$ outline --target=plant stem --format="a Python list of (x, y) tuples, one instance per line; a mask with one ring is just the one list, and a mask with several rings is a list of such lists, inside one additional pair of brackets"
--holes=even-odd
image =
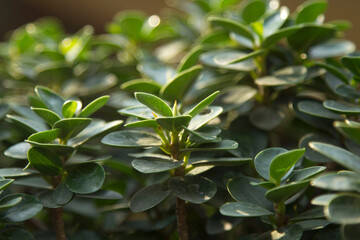
[[(61, 206), (60, 208), (56, 208), (50, 209), (50, 211), (53, 227), (54, 230), (56, 235), (56, 240), (66, 240), (65, 227), (64, 228), (63, 215), (63, 209)], [(61, 182), (62, 176), (60, 175), (56, 176), (53, 176), (52, 179), (53, 185), (55, 189)]]
[(285, 220), (285, 203), (283, 202), (278, 202), (280, 203), (275, 203), (275, 208), (276, 214), (275, 212), (276, 224), (278, 229), (285, 225), (286, 225)]
[[(187, 215), (186, 204), (185, 200), (178, 198), (176, 198), (176, 206), (177, 222), (179, 238), (179, 240), (189, 240), (189, 235), (187, 223)], [(185, 171), (184, 167), (181, 167), (175, 170), (175, 176), (184, 176), (185, 172)]]

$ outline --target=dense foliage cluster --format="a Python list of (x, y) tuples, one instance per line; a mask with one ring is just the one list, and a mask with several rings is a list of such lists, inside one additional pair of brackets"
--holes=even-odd
[(277, 0), (196, 0), (172, 2), (164, 16), (149, 16), (137, 11), (120, 12), (106, 27), (107, 34), (96, 35), (90, 25), (71, 35), (66, 34), (55, 19), (42, 19), (17, 29), (0, 46), (0, 76), (1, 80), (0, 135), (2, 155), (0, 169), (0, 239), (54, 239), (59, 240), (104, 239), (247, 239), (252, 240), (357, 239), (360, 227), (360, 108), (359, 104), (360, 58), (353, 43), (342, 38), (350, 25), (347, 21), (325, 21), (326, 0), (305, 1), (292, 13)]

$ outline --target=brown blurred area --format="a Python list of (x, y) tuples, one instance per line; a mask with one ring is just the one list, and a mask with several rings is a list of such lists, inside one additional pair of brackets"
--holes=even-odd
[[(93, 26), (98, 33), (104, 32), (104, 25), (111, 20), (114, 15), (119, 11), (127, 9), (137, 9), (142, 10), (149, 14), (159, 14), (160, 10), (166, 6), (165, 0), (0, 0), (0, 14), (1, 18), (0, 25), (0, 36), (3, 40), (6, 33), (15, 28), (44, 16), (52, 16), (58, 18), (69, 32), (75, 32), (83, 26), (89, 24)], [(329, 7), (326, 14), (326, 21), (342, 19), (352, 22), (353, 26), (346, 34), (346, 38), (350, 39), (360, 46), (360, 31), (357, 31), (357, 26), (360, 26), (360, 18), (357, 14), (360, 7), (360, 1), (356, 0), (329, 0)], [(282, 4), (289, 6), (292, 11), (304, 0), (281, 0)], [(181, 2), (186, 0), (177, 0)]]

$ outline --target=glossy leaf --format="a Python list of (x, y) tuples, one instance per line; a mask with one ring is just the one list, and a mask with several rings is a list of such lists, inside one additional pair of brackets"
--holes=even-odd
[(141, 92), (158, 95), (162, 86), (158, 83), (152, 80), (148, 79), (133, 79), (135, 80), (128, 81), (121, 85), (121, 89), (131, 92)]
[(254, 0), (250, 1), (243, 7), (241, 15), (243, 20), (248, 24), (256, 21), (260, 19), (264, 14), (266, 10), (265, 2), (261, 0)]
[(236, 166), (241, 165), (248, 162), (252, 160), (251, 158), (213, 158), (199, 157), (201, 158), (194, 159), (192, 160), (191, 165), (196, 166)]
[(44, 131), (49, 130), (44, 122), (40, 122), (33, 119), (29, 119), (17, 116), (11, 115), (7, 115), (7, 118), (25, 128), (28, 132), (33, 132), (31, 133)]
[(334, 121), (334, 127), (340, 132), (344, 135), (349, 138), (353, 141), (359, 144), (360, 144), (360, 124), (357, 122), (350, 121), (340, 122), (336, 121), (335, 123)]
[(356, 56), (346, 56), (342, 58), (341, 59), (341, 63), (354, 74), (358, 76), (360, 76), (360, 57)]
[(63, 165), (62, 161), (58, 155), (48, 150), (41, 148), (33, 147), (28, 150), (28, 159), (30, 164), (40, 172), (43, 174), (48, 175), (57, 175), (61, 173), (63, 166)]
[(276, 110), (269, 107), (261, 106), (252, 111), (250, 114), (249, 118), (252, 124), (258, 128), (267, 131), (269, 131), (279, 126), (284, 118), (284, 114), (281, 112), (276, 111)]
[(78, 109), (79, 108), (81, 108), (81, 102), (77, 101), (67, 100), (63, 105), (62, 110), (62, 114), (65, 118), (69, 118), (73, 117)]
[(90, 194), (86, 194), (78, 195), (80, 197), (94, 199), (112, 200), (117, 200), (122, 199), (122, 195), (119, 193), (114, 191), (108, 190), (100, 190), (98, 191)]
[(359, 106), (344, 102), (342, 102), (334, 100), (328, 100), (323, 103), (324, 107), (333, 111), (346, 114), (356, 114), (360, 113), (360, 108)]
[(215, 118), (222, 113), (222, 107), (210, 106), (206, 108), (205, 107), (204, 111), (197, 115), (192, 118), (189, 124), (188, 128), (191, 130), (197, 130), (208, 122)]
[(19, 197), (13, 198), (9, 198), (3, 197), (0, 201), (0, 210), (3, 211), (12, 207), (16, 205), (22, 201), (22, 197), (20, 195)]
[(336, 140), (332, 138), (325, 135), (311, 134), (307, 134), (300, 139), (299, 147), (301, 148), (305, 148), (306, 150), (304, 154), (304, 157), (313, 162), (321, 163), (325, 163), (330, 161), (332, 160), (328, 158), (323, 155), (312, 149), (309, 145), (310, 142), (318, 142), (329, 143), (335, 145), (339, 144)]
[(159, 146), (163, 145), (161, 141), (156, 135), (145, 132), (129, 130), (124, 130), (126, 131), (119, 131), (111, 133), (107, 135), (103, 138), (101, 142), (104, 144), (113, 146), (122, 147), (137, 147), (141, 148), (142, 147)]
[(301, 27), (294, 25), (296, 26), (293, 26), (282, 28), (268, 36), (267, 37), (261, 44), (262, 48), (269, 48), (271, 47), (283, 39), (288, 37), (296, 33), (300, 28)]
[(27, 152), (31, 147), (31, 145), (25, 142), (20, 142), (22, 143), (18, 143), (12, 146), (6, 150), (5, 149), (4, 155), (10, 157), (17, 159), (27, 159)]
[(213, 102), (219, 93), (219, 91), (217, 91), (215, 92), (204, 99), (189, 111), (187, 114), (193, 117), (199, 114), (200, 113), (208, 106)]
[(309, 114), (316, 117), (320, 117), (330, 119), (342, 120), (344, 118), (339, 114), (335, 113), (327, 109), (323, 106), (321, 102), (307, 100), (303, 100), (298, 103), (298, 109), (302, 112)]
[(130, 209), (134, 212), (142, 212), (154, 207), (164, 200), (169, 194), (170, 192), (168, 188), (162, 184), (154, 184), (156, 185), (151, 185), (144, 188), (139, 191), (131, 198), (130, 203)]
[(167, 117), (160, 117), (156, 118), (156, 122), (161, 126), (167, 130), (172, 132), (176, 132), (180, 131), (190, 123), (191, 119), (192, 119), (190, 115), (181, 115), (183, 116)]
[(0, 191), (5, 189), (15, 180), (13, 179), (1, 179), (0, 182)]
[(309, 49), (309, 53), (308, 54), (310, 59), (320, 59), (336, 57), (343, 56), (351, 53), (355, 51), (356, 47), (354, 43), (350, 41), (341, 39), (334, 39), (336, 40), (331, 40), (314, 46)]
[(208, 151), (223, 150), (235, 149), (238, 147), (238, 143), (232, 140), (222, 140), (222, 141), (214, 143), (209, 143), (203, 144), (200, 146), (196, 146), (193, 147), (191, 146), (187, 148), (179, 150), (185, 152), (204, 151)]
[(329, 218), (331, 222), (342, 224), (359, 224), (360, 222), (360, 198), (358, 195), (348, 194), (340, 194), (331, 199), (328, 205), (324, 208), (325, 215)]
[(334, 191), (360, 191), (360, 187), (358, 185), (358, 181), (359, 183), (360, 179), (357, 175), (357, 173), (351, 172), (347, 172), (343, 171), (345, 172), (334, 173), (330, 173), (322, 175), (318, 177), (311, 182), (312, 185), (316, 187)]
[(270, 165), (269, 170), (269, 175), (270, 181), (279, 184), (283, 176), (288, 173), (288, 172), (295, 164), (304, 153), (306, 149), (297, 149), (289, 151), (288, 151), (275, 156)]
[(53, 125), (53, 129), (59, 128), (61, 131), (60, 130), (60, 135), (59, 137), (63, 140), (67, 140), (77, 135), (82, 131), (90, 124), (92, 120), (88, 118), (71, 118), (69, 119), (64, 119), (57, 122)]
[(265, 19), (263, 25), (263, 35), (265, 38), (274, 33), (283, 25), (288, 17), (290, 12), (288, 8), (286, 6), (282, 6), (272, 14), (266, 18)]
[(98, 98), (89, 103), (85, 108), (83, 108), (79, 115), (79, 117), (88, 117), (104, 106), (107, 102), (109, 98), (110, 97), (106, 95)]
[(36, 114), (42, 118), (49, 124), (52, 126), (54, 123), (62, 119), (61, 118), (59, 115), (52, 111), (44, 108), (31, 108)]
[(0, 202), (6, 201), (7, 202), (14, 199), (19, 199), (17, 198), (21, 197), (21, 202), (10, 208), (5, 211), (0, 212), (0, 220), (3, 222), (19, 222), (24, 221), (33, 217), (37, 214), (42, 210), (43, 206), (37, 199), (31, 196), (24, 194), (18, 193), (14, 193), (16, 194), (11, 194), (4, 197), (0, 200)]
[(327, 167), (319, 166), (315, 166), (313, 167), (309, 167), (297, 170), (294, 170), (290, 176), (289, 180), (287, 181), (292, 182), (296, 182), (305, 180), (313, 177), (324, 171), (326, 168)]
[(275, 71), (272, 75), (259, 78), (255, 80), (256, 85), (267, 86), (290, 86), (298, 84), (305, 80), (306, 75), (307, 71), (306, 67), (302, 66), (291, 66)]
[(194, 131), (193, 131), (187, 128), (184, 129), (192, 134), (190, 136), (189, 138), (190, 142), (197, 143), (202, 143), (209, 142), (218, 141), (222, 140), (217, 136), (220, 134), (221, 131), (222, 130), (216, 127), (206, 126)]
[(39, 86), (38, 85), (35, 89), (35, 91), (38, 96), (44, 103), (48, 108), (49, 110), (53, 111), (60, 116), (62, 115), (62, 107), (64, 103), (64, 100), (57, 94), (49, 89), (45, 87)]
[[(257, 154), (254, 160), (254, 165), (256, 170), (261, 177), (267, 180), (269, 180), (269, 171), (271, 163), (275, 157), (282, 153), (288, 152), (287, 151), (287, 150), (283, 148), (269, 148), (267, 149), (266, 149)], [(287, 175), (290, 174), (289, 172)]]
[(181, 60), (177, 68), (177, 71), (178, 73), (190, 68), (194, 66), (197, 62), (200, 55), (200, 54), (204, 52), (204, 48), (201, 46), (197, 46), (193, 48), (192, 48)]
[(312, 142), (308, 145), (316, 151), (332, 160), (345, 167), (351, 170), (355, 171), (360, 172), (360, 157), (344, 149), (328, 144), (317, 142)]
[(237, 202), (233, 202), (227, 203), (221, 206), (220, 209), (220, 213), (227, 216), (238, 217), (250, 217), (265, 216), (272, 215), (273, 213), (264, 208), (261, 207), (255, 204), (249, 202), (245, 202), (239, 201)]
[(149, 108), (156, 113), (157, 113), (164, 116), (173, 116), (172, 110), (171, 109), (163, 100), (156, 96), (151, 94), (138, 92), (134, 94), (137, 100)]
[(155, 119), (147, 119), (149, 120), (144, 120), (132, 122), (125, 124), (124, 127), (131, 128), (146, 127), (155, 128), (159, 126)]
[(119, 110), (118, 112), (123, 115), (128, 116), (136, 117), (140, 119), (146, 120), (147, 119), (153, 119), (154, 117), (153, 113), (152, 112), (149, 108), (145, 107), (140, 107), (136, 106), (134, 107), (130, 107)]
[[(162, 97), (169, 101), (173, 101), (177, 100), (178, 101), (182, 100), (185, 95), (192, 85), (201, 71), (202, 70), (202, 66), (198, 65), (195, 66), (187, 69), (181, 72), (180, 72), (176, 75), (170, 80), (161, 88), (160, 93)], [(167, 116), (169, 115), (165, 115), (163, 116)]]
[(71, 201), (74, 195), (74, 193), (69, 190), (64, 183), (65, 182), (63, 182), (59, 184), (52, 193), (52, 197), (54, 202), (59, 205), (64, 205)]
[(76, 150), (72, 146), (59, 144), (57, 143), (41, 143), (28, 140), (25, 140), (25, 142), (30, 144), (33, 147), (42, 148), (55, 153), (60, 156), (68, 156), (74, 152)]
[(174, 195), (184, 200), (189, 202), (198, 204), (203, 203), (211, 199), (215, 194), (217, 190), (216, 185), (211, 181), (203, 177), (198, 176), (194, 176), (176, 177), (171, 178), (168, 182), (169, 189)]
[(291, 183), (276, 187), (269, 190), (265, 195), (267, 199), (276, 203), (282, 202), (287, 200), (294, 196), (309, 185), (310, 180), (306, 181), (307, 180), (304, 181)]
[(327, 8), (327, 2), (322, 0), (318, 0), (316, 1), (310, 1), (303, 4), (299, 6), (297, 10), (298, 12), (296, 16), (296, 21), (295, 19), (296, 24), (298, 24), (310, 22), (315, 22), (319, 16), (320, 15), (324, 13)]
[(72, 169), (68, 170), (68, 175), (65, 180), (65, 184), (67, 188), (71, 191), (75, 193), (82, 194), (87, 194), (95, 192), (99, 190), (103, 184), (105, 179), (105, 172), (102, 166), (97, 163), (87, 163), (85, 164), (81, 164)]
[(134, 168), (140, 172), (148, 174), (149, 173), (163, 172), (166, 171), (177, 168), (183, 165), (183, 161), (174, 160), (170, 158), (171, 159), (139, 159), (133, 160), (131, 164)]
[(200, 60), (206, 65), (213, 67), (238, 71), (243, 71), (248, 72), (252, 70), (256, 67), (252, 58), (245, 60), (231, 64), (230, 63), (239, 59), (239, 58), (243, 58), (247, 56), (247, 53), (242, 51), (235, 50), (229, 49), (223, 49), (221, 50), (217, 50), (211, 51), (204, 53), (200, 56)]
[(229, 19), (217, 17), (212, 17), (207, 20), (211, 23), (211, 24), (225, 28), (227, 31), (234, 32), (252, 41), (254, 41), (254, 38), (251, 31), (244, 25), (239, 22)]
[(60, 133), (60, 129), (52, 129), (54, 130), (50, 130), (36, 133), (29, 136), (28, 140), (31, 141), (41, 143), (49, 143), (53, 141), (59, 137)]
[(31, 170), (25, 170), (21, 168), (1, 168), (0, 171), (0, 176), (3, 177), (12, 177), (25, 176), (33, 174), (38, 172)]

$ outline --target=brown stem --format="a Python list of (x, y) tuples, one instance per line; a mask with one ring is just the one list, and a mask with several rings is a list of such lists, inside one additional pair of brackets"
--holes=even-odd
[(187, 216), (186, 205), (185, 201), (179, 198), (177, 198), (176, 201), (176, 207), (177, 221), (179, 237), (180, 240), (189, 240), (189, 236), (187, 222)]
[[(51, 218), (53, 226), (56, 236), (56, 240), (66, 240), (65, 227), (64, 228), (63, 215), (63, 208), (61, 207), (59, 208), (50, 209)], [(53, 176), (52, 179), (53, 185), (55, 189), (61, 182), (62, 176), (60, 175), (56, 176)]]

